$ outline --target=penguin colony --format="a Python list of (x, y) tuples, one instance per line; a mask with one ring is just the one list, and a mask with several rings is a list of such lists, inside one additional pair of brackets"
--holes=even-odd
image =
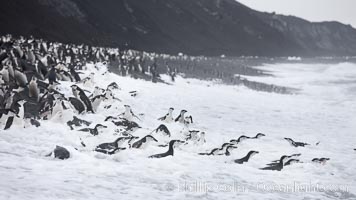
[[(132, 149), (144, 149), (148, 146), (154, 145), (163, 149), (162, 151), (152, 155), (148, 158), (162, 158), (175, 155), (175, 149), (182, 148), (186, 145), (202, 145), (206, 143), (205, 132), (198, 130), (190, 130), (193, 123), (193, 117), (186, 115), (189, 111), (182, 109), (177, 117), (173, 116), (174, 108), (169, 108), (167, 113), (156, 120), (162, 124), (145, 136), (140, 138), (134, 135), (135, 131), (142, 128), (139, 124), (142, 120), (140, 115), (136, 115), (130, 105), (123, 105), (124, 111), (120, 114), (113, 116), (107, 116), (104, 121), (96, 124), (79, 118), (83, 115), (95, 115), (102, 102), (122, 102), (119, 98), (114, 96), (112, 91), (120, 89), (119, 85), (114, 82), (108, 85), (106, 89), (95, 86), (94, 73), (86, 77), (82, 76), (87, 63), (108, 63), (115, 57), (123, 63), (135, 62), (136, 56), (129, 52), (124, 53), (114, 49), (102, 48), (79, 45), (55, 43), (33, 38), (26, 39), (22, 37), (17, 39), (9, 35), (0, 37), (0, 128), (6, 130), (14, 127), (41, 126), (41, 121), (49, 120), (62, 122), (66, 123), (70, 130), (86, 133), (94, 137), (102, 133), (110, 124), (116, 126), (115, 134), (119, 135), (116, 140), (96, 145), (93, 151), (109, 155), (115, 154)], [(266, 136), (263, 132), (251, 137), (243, 135), (224, 143), (220, 146), (199, 154), (196, 156), (231, 156), (234, 151), (238, 151), (240, 144), (249, 140), (256, 140)], [(260, 170), (273, 170), (280, 171), (286, 166), (296, 163), (303, 163), (299, 158), (300, 154), (282, 155), (279, 159), (268, 164)], [(60, 159), (70, 159), (70, 151), (63, 147), (57, 146), (48, 156)], [(172, 135), (167, 126), (170, 122), (182, 125), (181, 139), (170, 139)], [(232, 159), (231, 163), (242, 164), (246, 163), (260, 152), (251, 149), (244, 157)], [(72, 82), (71, 86), (72, 96), (65, 96), (57, 87), (65, 82)], [(283, 138), (293, 147), (306, 147), (311, 144), (296, 142), (290, 138)], [(139, 63), (132, 68), (122, 65), (121, 68), (127, 73), (131, 71), (140, 71)], [(314, 158), (311, 162), (324, 164), (331, 159), (322, 157), (323, 158)], [(157, 136), (168, 138), (168, 143), (163, 143), (158, 140)], [(93, 87), (94, 91), (85, 91), (81, 86)], [(134, 98), (139, 94), (136, 90), (128, 93)], [(69, 110), (73, 112), (70, 119), (64, 113)], [(118, 109), (110, 105), (105, 105), (104, 109)], [(82, 148), (86, 146), (86, 142), (80, 138)], [(159, 77), (158, 73), (155, 78)], [(130, 56), (134, 58), (130, 60)]]

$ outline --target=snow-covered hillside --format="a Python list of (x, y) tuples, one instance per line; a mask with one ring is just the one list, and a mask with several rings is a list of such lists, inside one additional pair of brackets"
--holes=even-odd
[[(42, 121), (39, 128), (32, 126), (25, 128), (13, 127), (9, 130), (0, 132), (0, 199), (26, 200), (31, 199), (196, 199), (356, 199), (356, 151), (352, 150), (356, 147), (356, 64), (345, 63), (336, 65), (279, 64), (262, 66), (264, 70), (271, 71), (274, 77), (248, 77), (253, 80), (298, 88), (300, 92), (296, 95), (285, 95), (253, 91), (243, 87), (222, 85), (216, 83), (178, 77), (172, 85), (137, 80), (108, 73), (103, 75), (107, 66), (99, 65), (99, 71), (89, 64), (83, 78), (94, 71), (94, 84), (80, 87), (92, 92), (95, 85), (104, 88), (112, 82), (117, 82), (121, 90), (114, 90), (114, 95), (123, 101), (102, 102), (96, 114), (85, 114), (78, 117), (93, 122), (90, 128), (99, 123), (109, 126), (96, 136), (70, 129), (66, 124), (73, 112), (65, 111), (62, 119)], [(170, 107), (174, 108), (174, 117), (178, 116), (180, 110), (186, 109), (195, 122), (188, 128), (206, 132), (206, 143), (202, 145), (180, 145), (173, 156), (157, 159), (147, 158), (153, 154), (165, 152), (167, 147), (158, 147), (172, 139), (183, 139), (183, 126), (176, 123), (166, 124), (172, 134), (172, 138), (151, 134), (160, 141), (144, 150), (136, 149), (127, 149), (111, 156), (92, 151), (96, 146), (105, 142), (112, 142), (119, 136), (115, 131), (116, 127), (110, 122), (103, 122), (108, 115), (118, 115), (124, 111), (124, 105), (130, 105), (134, 113), (139, 114), (140, 120), (135, 120), (142, 128), (132, 134), (141, 137), (149, 134), (162, 123), (156, 119), (167, 113)], [(206, 152), (242, 135), (253, 136), (260, 132), (267, 136), (254, 140), (246, 140), (238, 144), (238, 148), (233, 150), (231, 156), (202, 156), (197, 153)], [(259, 170), (274, 160), (278, 160), (280, 156), (301, 153), (300, 160), (304, 163), (297, 163), (284, 167), (282, 171), (271, 171)], [(71, 156), (68, 160), (59, 160), (46, 156), (57, 144), (70, 150)], [(246, 155), (251, 150), (260, 151), (250, 161), (241, 165), (230, 162)], [(286, 137), (311, 144), (305, 147), (292, 147), (284, 138)], [(68, 96), (72, 96), (71, 83), (62, 82), (58, 89)], [(311, 159), (324, 157), (331, 158), (325, 165), (312, 163)], [(137, 97), (130, 96), (129, 91), (137, 91)], [(162, 76), (169, 83), (171, 78)], [(112, 105), (111, 109), (104, 109), (108, 105)], [(81, 146), (81, 140), (85, 143), (86, 147)]]

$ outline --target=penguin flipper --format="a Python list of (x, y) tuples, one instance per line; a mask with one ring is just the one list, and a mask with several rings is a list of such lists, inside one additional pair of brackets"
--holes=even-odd
[(10, 128), (14, 120), (14, 117), (12, 116), (8, 118), (5, 126), (4, 130), (6, 130)]
[(175, 122), (179, 121), (179, 120), (181, 116), (180, 114), (175, 120)]

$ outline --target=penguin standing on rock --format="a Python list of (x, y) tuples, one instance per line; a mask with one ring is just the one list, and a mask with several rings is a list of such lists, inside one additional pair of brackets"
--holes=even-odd
[(103, 95), (98, 95), (96, 96), (91, 99), (93, 110), (96, 112), (98, 108), (102, 101), (106, 99), (107, 98)]
[(125, 109), (124, 113), (123, 113), (119, 115), (123, 116), (123, 118), (129, 121), (132, 121), (133, 117), (137, 118), (139, 120), (141, 119), (137, 117), (133, 112), (130, 106), (128, 105), (124, 105)]
[(205, 144), (206, 142), (205, 136), (205, 132), (200, 132), (199, 138), (197, 140), (196, 144), (201, 145)]
[(158, 120), (163, 121), (169, 123), (173, 121), (173, 118), (172, 113), (174, 110), (174, 108), (169, 108), (168, 113), (164, 116), (158, 119)]
[(30, 98), (34, 98), (36, 101), (37, 103), (39, 100), (39, 89), (37, 83), (37, 78), (34, 76), (33, 75), (32, 79), (29, 84), (29, 96)]
[(97, 86), (96, 85), (93, 92), (89, 97), (91, 98), (96, 96), (101, 95), (105, 92), (105, 90)]
[(6, 130), (10, 128), (13, 124), (21, 126), (25, 125), (24, 124), (24, 104), (27, 103), (23, 100), (19, 100), (19, 101), (15, 103), (15, 109), (13, 110), (18, 110), (18, 112), (11, 111), (9, 112), (7, 120), (5, 126), (4, 130)]
[(84, 112), (85, 111), (85, 107), (83, 103), (79, 99), (72, 97), (71, 98), (70, 96), (69, 101), (76, 111), (80, 114)]
[(181, 110), (180, 114), (175, 120), (175, 122), (178, 122), (184, 124), (185, 120), (185, 117), (184, 116), (187, 111), (185, 110)]
[(28, 82), (27, 77), (21, 70), (20, 72), (20, 69), (15, 68), (14, 73), (14, 77), (16, 81), (17, 85), (23, 88), (26, 88)]
[(73, 85), (71, 86), (73, 94), (76, 98), (77, 98), (83, 102), (86, 107), (87, 112), (91, 112), (94, 113), (91, 102), (87, 96), (81, 88), (80, 89), (77, 85)]
[(52, 84), (57, 83), (57, 77), (56, 70), (55, 66), (52, 66), (45, 78), (48, 78), (50, 86), (51, 85), (54, 85)]

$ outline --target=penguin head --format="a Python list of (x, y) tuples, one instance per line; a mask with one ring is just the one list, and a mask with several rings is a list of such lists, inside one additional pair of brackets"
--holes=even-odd
[(222, 146), (222, 148), (225, 148), (233, 144), (229, 143), (224, 143)]
[(174, 108), (170, 107), (172, 108), (169, 108), (170, 113), (171, 112), (174, 111)]
[(170, 146), (174, 148), (178, 147), (182, 144), (186, 142), (179, 140), (171, 140), (169, 144), (169, 146)]
[(239, 148), (233, 145), (229, 145), (226, 149), (228, 151), (233, 150), (231, 149), (235, 149)]
[(36, 82), (37, 80), (38, 79), (34, 76), (33, 75), (31, 81)]
[(290, 138), (283, 138), (286, 140), (291, 144), (293, 143), (293, 140)]
[(256, 138), (260, 138), (266, 136), (266, 135), (262, 133), (258, 133), (256, 136)]
[(289, 162), (289, 164), (299, 163), (301, 161), (297, 159), (291, 159), (286, 162)]
[(108, 127), (101, 124), (97, 124), (95, 127), (97, 129), (106, 128)]
[(158, 140), (153, 137), (154, 136), (148, 135), (146, 136), (146, 140), (151, 141), (158, 142)]
[(205, 132), (200, 132), (200, 137), (202, 140), (205, 136)]
[(186, 110), (181, 110), (182, 115), (183, 114), (187, 112)]
[(72, 85), (71, 88), (75, 90), (79, 87), (76, 85)]
[(248, 153), (250, 156), (251, 157), (259, 153), (260, 152), (256, 151), (253, 150)]
[(286, 159), (290, 158), (288, 157), (290, 156), (284, 155), (280, 158), (280, 163), (285, 163)]
[(241, 142), (247, 139), (248, 139), (250, 138), (244, 135), (243, 135), (239, 137), (237, 141), (237, 142)]

